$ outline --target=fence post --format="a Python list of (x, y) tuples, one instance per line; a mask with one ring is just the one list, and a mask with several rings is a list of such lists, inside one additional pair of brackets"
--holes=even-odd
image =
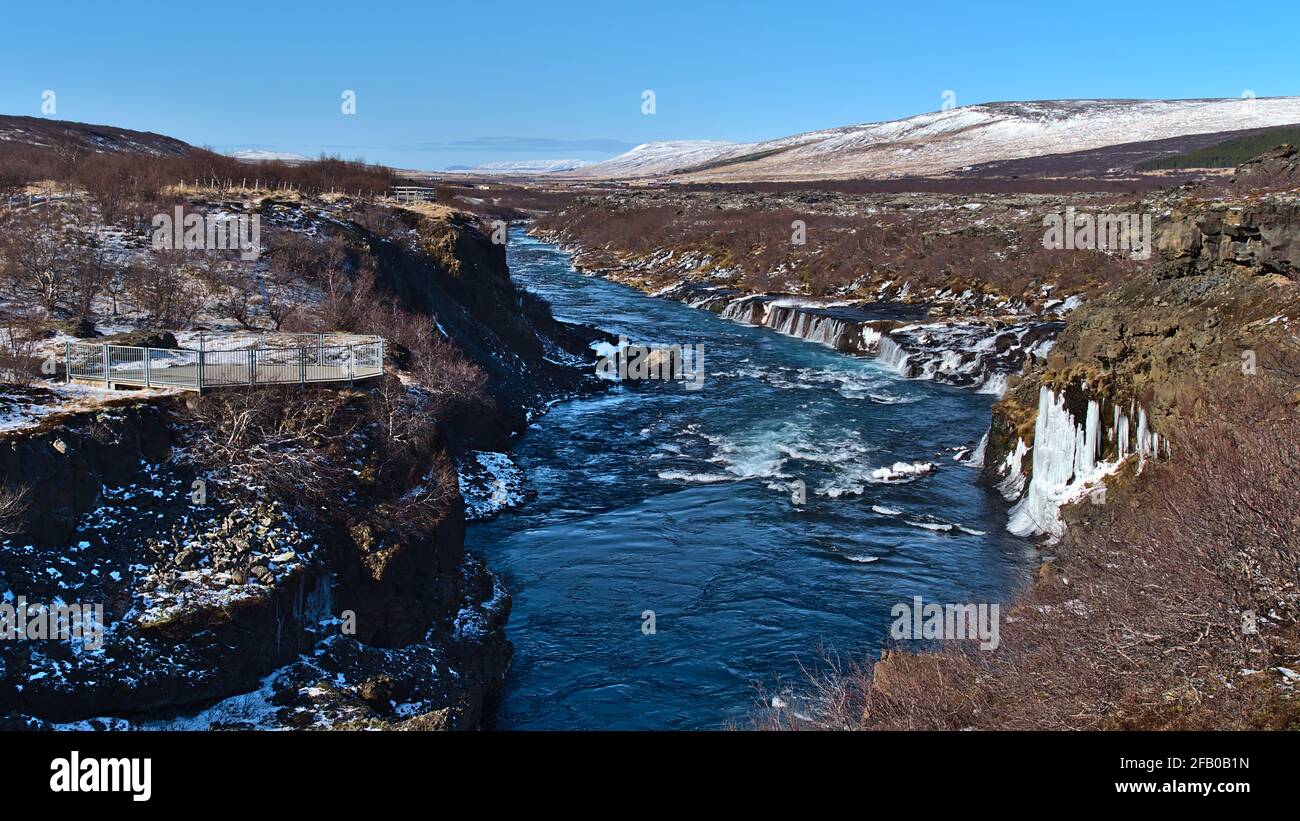
[(150, 374), (151, 348), (146, 347), (144, 350), (144, 377), (146, 389), (147, 388), (151, 387)]
[(347, 348), (348, 374), (348, 379), (349, 385), (351, 388), (353, 381), (353, 364), (355, 352), (354, 346), (350, 345)]
[(249, 379), (248, 384), (251, 385), (255, 384), (255, 354), (256, 348), (250, 348), (248, 355)]
[(305, 376), (306, 358), (306, 348), (301, 346), (298, 348), (299, 352), (299, 368), (300, 384), (306, 382)]
[(203, 373), (205, 361), (205, 353), (203, 347), (201, 335), (200, 340), (200, 348), (198, 352), (197, 364), (196, 388), (201, 395), (203, 385)]
[(104, 382), (106, 388), (110, 388), (110, 372), (109, 368), (110, 364), (110, 359), (109, 346), (106, 344), (102, 344), (102, 357), (104, 373)]
[(70, 383), (71, 379), (71, 345), (70, 341), (65, 340), (65, 383)]

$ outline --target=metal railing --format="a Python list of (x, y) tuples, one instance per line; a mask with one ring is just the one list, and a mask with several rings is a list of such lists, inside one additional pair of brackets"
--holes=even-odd
[(66, 380), (101, 383), (110, 389), (118, 386), (169, 387), (200, 391), (210, 388), (267, 384), (350, 382), (376, 377), (383, 373), (384, 341), (379, 337), (344, 337), (357, 341), (333, 342), (339, 335), (329, 335), (332, 344), (326, 344), (326, 335), (290, 337), (302, 343), (295, 345), (269, 344), (259, 337), (252, 346), (209, 349), (208, 343), (239, 341), (239, 337), (200, 337), (200, 349), (165, 349), (67, 341), (65, 345)]
[(399, 202), (436, 202), (436, 189), (432, 187), (416, 186), (393, 186), (389, 190), (391, 196)]

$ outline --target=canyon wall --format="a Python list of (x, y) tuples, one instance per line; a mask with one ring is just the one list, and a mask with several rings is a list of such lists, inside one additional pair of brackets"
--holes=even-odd
[(1156, 229), (1158, 255), (1149, 271), (1086, 303), (1069, 316), (1048, 357), (1031, 361), (994, 410), (986, 454), (985, 477), (1016, 502), (1010, 527), (1018, 533), (1059, 535), (1063, 527), (1057, 515), (1061, 506), (1087, 498), (1099, 503), (1104, 479), (1128, 465), (1138, 470), (1146, 459), (1164, 456), (1174, 446), (1162, 433), (1174, 427), (1181, 414), (1202, 406), (1205, 398), (1243, 379), (1265, 380), (1283, 394), (1296, 388), (1297, 269), (1300, 257), (1300, 205), (1280, 198), (1257, 197), (1204, 201), (1190, 198), (1176, 202)]

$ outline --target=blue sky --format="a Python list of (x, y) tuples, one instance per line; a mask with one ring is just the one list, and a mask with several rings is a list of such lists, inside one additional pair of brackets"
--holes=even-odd
[[(412, 169), (527, 159), (604, 159), (643, 141), (673, 139), (758, 140), (826, 127), (901, 117), (939, 108), (944, 90), (954, 91), (958, 105), (987, 101), (1087, 97), (1238, 97), (1247, 89), (1260, 96), (1300, 94), (1300, 57), (1294, 43), (1300, 17), (1296, 3), (1253, 3), (1246, 19), (1224, 2), (1020, 3), (972, 2), (612, 2), (318, 2), (98, 2), (13, 3), (5, 11), (5, 46), (0, 51), (0, 113), (41, 116), (42, 91), (54, 90), (57, 118), (155, 131), (223, 150), (250, 148), (356, 157)], [(356, 115), (341, 113), (343, 90), (356, 91)], [(656, 113), (642, 115), (642, 91), (655, 91)]]

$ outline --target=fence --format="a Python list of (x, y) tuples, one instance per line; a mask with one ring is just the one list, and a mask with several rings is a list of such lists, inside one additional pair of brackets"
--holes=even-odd
[(390, 194), (399, 202), (409, 203), (414, 202), (434, 202), (436, 198), (436, 189), (431, 187), (415, 186), (395, 186), (390, 189)]
[[(208, 338), (201, 338), (200, 349), (166, 349), (73, 342), (65, 343), (66, 380), (95, 382), (111, 388), (119, 386), (170, 387), (200, 391), (211, 388), (271, 384), (350, 382), (376, 377), (383, 373), (384, 341), (377, 336), (339, 344), (326, 344), (324, 334), (298, 338), (302, 345), (267, 345), (260, 339), (250, 347), (207, 348)], [(219, 345), (223, 340), (219, 337), (214, 340)]]

